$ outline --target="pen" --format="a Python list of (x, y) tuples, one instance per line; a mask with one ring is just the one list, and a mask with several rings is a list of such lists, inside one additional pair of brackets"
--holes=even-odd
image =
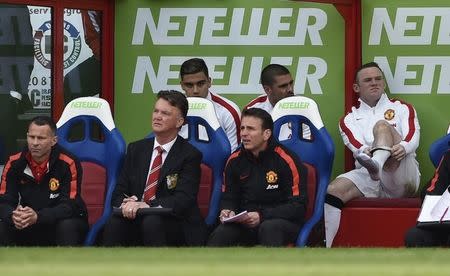
[(442, 223), (443, 220), (445, 215), (446, 215), (447, 212), (449, 208), (447, 207), (442, 216), (440, 219), (439, 223)]

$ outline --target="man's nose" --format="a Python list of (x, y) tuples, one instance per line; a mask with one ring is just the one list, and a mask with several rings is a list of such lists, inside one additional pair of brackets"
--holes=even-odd
[(193, 87), (193, 91), (194, 93), (198, 92), (199, 88), (200, 87), (196, 84), (195, 83)]

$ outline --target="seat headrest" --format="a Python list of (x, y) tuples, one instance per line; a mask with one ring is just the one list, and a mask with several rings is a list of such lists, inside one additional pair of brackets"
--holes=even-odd
[(67, 104), (62, 114), (60, 119), (57, 123), (57, 127), (59, 128), (71, 119), (80, 116), (92, 116), (98, 118), (109, 131), (114, 130), (115, 126), (112, 116), (111, 111), (109, 104), (106, 100), (100, 98), (94, 97), (81, 97), (73, 100)]
[(214, 131), (218, 129), (220, 126), (215, 110), (213, 103), (209, 100), (204, 98), (196, 97), (188, 97), (187, 99), (189, 104), (189, 108), (188, 111), (187, 116), (196, 116), (202, 118), (211, 126)]
[(284, 116), (289, 115), (301, 115), (305, 117), (310, 120), (313, 125), (318, 129), (320, 129), (324, 126), (319, 111), (318, 107), (315, 101), (309, 98), (301, 96), (291, 96), (281, 100), (275, 105), (271, 115), (274, 121)]

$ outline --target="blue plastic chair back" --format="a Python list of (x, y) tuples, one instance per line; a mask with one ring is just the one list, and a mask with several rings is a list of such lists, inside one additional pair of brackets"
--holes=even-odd
[(435, 167), (436, 168), (437, 168), (442, 157), (446, 151), (450, 149), (450, 133), (440, 138), (431, 144), (429, 151), (429, 155), (430, 159)]
[[(103, 204), (103, 211), (100, 217), (91, 227), (85, 241), (85, 245), (91, 245), (95, 242), (96, 236), (108, 219), (112, 212), (111, 199), (119, 172), (121, 168), (126, 149), (125, 141), (119, 131), (115, 126), (108, 102), (101, 98), (89, 97), (82, 97), (73, 100), (67, 104), (60, 119), (57, 124), (57, 132), (59, 144), (77, 156), (81, 163), (93, 163), (104, 168), (106, 172), (105, 187), (105, 195), (98, 195), (98, 204)], [(74, 128), (82, 133), (81, 138), (74, 141), (69, 137)], [(101, 133), (94, 133), (93, 125), (100, 126), (95, 131)], [(98, 135), (101, 139), (92, 138)], [(90, 184), (83, 182), (83, 186)], [(88, 188), (82, 186), (82, 190)]]
[[(217, 220), (219, 211), (221, 194), (221, 189), (223, 181), (223, 171), (227, 160), (231, 153), (231, 147), (227, 137), (220, 125), (212, 102), (206, 99), (197, 97), (188, 97), (189, 107), (187, 118), (187, 123), (188, 131), (186, 139), (199, 150), (203, 153), (202, 163), (211, 169), (212, 173), (212, 184), (211, 194), (209, 200), (209, 207), (205, 221), (208, 226), (214, 225)], [(209, 195), (200, 195), (204, 197)]]
[(298, 155), (301, 161), (314, 167), (316, 171), (316, 192), (314, 200), (309, 199), (308, 208), (313, 208), (311, 217), (307, 219), (299, 234), (296, 244), (298, 246), (304, 246), (307, 244), (309, 235), (313, 227), (319, 222), (323, 215), (324, 202), (327, 189), (330, 179), (334, 157), (334, 145), (333, 140), (324, 126), (321, 118), (317, 104), (311, 99), (301, 96), (294, 96), (283, 99), (277, 103), (272, 112), (272, 117), (274, 120), (274, 137), (279, 138), (283, 126), (289, 125), (291, 133), (289, 138), (285, 137), (279, 141)]
[[(202, 191), (199, 192), (199, 198), (209, 197), (209, 201), (208, 210), (205, 219), (205, 223), (209, 226), (213, 226), (216, 222), (218, 218), (221, 195), (221, 189), (223, 181), (223, 171), (227, 160), (231, 153), (231, 145), (224, 131), (221, 127), (217, 118), (213, 103), (207, 99), (196, 97), (187, 97), (189, 107), (185, 125), (182, 128), (179, 135), (186, 139), (202, 153), (202, 164), (208, 167), (212, 173), (212, 183), (208, 183), (211, 187), (211, 195), (202, 194)], [(152, 132), (147, 138), (154, 137)]]

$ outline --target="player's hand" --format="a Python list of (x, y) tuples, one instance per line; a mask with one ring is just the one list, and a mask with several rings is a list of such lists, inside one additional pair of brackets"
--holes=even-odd
[(20, 230), (35, 224), (37, 221), (38, 216), (37, 214), (32, 208), (28, 207), (22, 207), (20, 204), (12, 213), (12, 220), (15, 227), (15, 228)]
[(371, 149), (373, 148), (370, 147), (368, 147), (364, 149), (363, 152), (364, 153), (367, 155), (371, 157), (372, 156)]
[(247, 218), (241, 222), (241, 223), (250, 228), (253, 228), (259, 225), (260, 223), (260, 216), (258, 212), (250, 212), (248, 213), (247, 214)]
[(223, 223), (223, 220), (227, 218), (231, 217), (235, 215), (235, 212), (231, 210), (226, 209), (222, 209), (224, 210), (221, 210), (219, 217), (221, 223)]
[(136, 218), (137, 211), (142, 208), (148, 208), (150, 207), (147, 203), (143, 202), (133, 201), (129, 201), (125, 203), (124, 202), (121, 206), (123, 218), (124, 217), (131, 220), (132, 220)]
[(398, 161), (400, 161), (405, 158), (406, 154), (406, 151), (404, 147), (400, 144), (397, 144), (392, 146), (391, 155), (391, 157)]

